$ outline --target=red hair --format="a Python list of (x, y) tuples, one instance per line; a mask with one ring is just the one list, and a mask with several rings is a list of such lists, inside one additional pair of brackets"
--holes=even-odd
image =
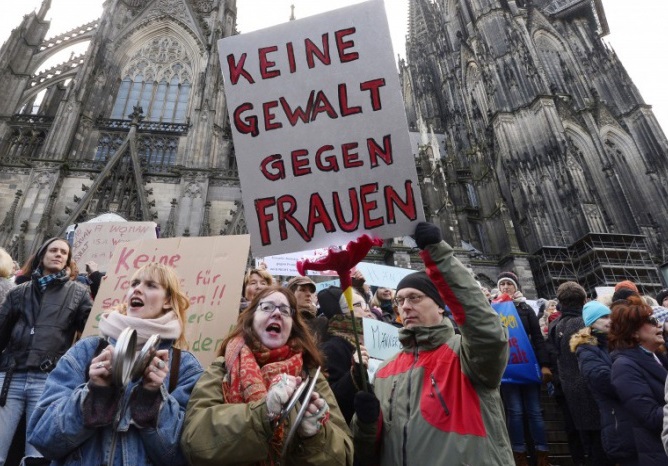
[(631, 295), (626, 299), (618, 300), (612, 303), (611, 307), (611, 322), (608, 340), (610, 350), (636, 348), (639, 344), (639, 339), (634, 334), (646, 323), (648, 318), (653, 312), (651, 307), (645, 304), (641, 297), (637, 295)]

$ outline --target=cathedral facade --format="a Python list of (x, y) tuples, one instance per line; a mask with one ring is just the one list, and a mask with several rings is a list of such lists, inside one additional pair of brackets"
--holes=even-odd
[(602, 39), (609, 32), (602, 0), (410, 0), (406, 60), (399, 63), (409, 125), (423, 134), (419, 152), (427, 217), (442, 226), (452, 244), (468, 245), (473, 266), (496, 265), (499, 270), (516, 269), (542, 297), (553, 296), (556, 286), (566, 280), (577, 280), (590, 291), (599, 286), (611, 286), (623, 279), (631, 279), (650, 295), (661, 286), (656, 268), (667, 261), (668, 205), (668, 142), (649, 105), (644, 101), (614, 52)]
[[(630, 277), (648, 293), (660, 287), (657, 266), (667, 261), (666, 222), (668, 215), (668, 140), (613, 51), (602, 39), (608, 31), (601, 0), (410, 0), (406, 60), (400, 60), (400, 73), (427, 218), (441, 226), (447, 238), (483, 283), (492, 286), (499, 271), (512, 269), (521, 276), (528, 296), (551, 296), (561, 281), (577, 279), (590, 290)], [(40, 10), (27, 15), (0, 50), (0, 243), (19, 261), (26, 259), (46, 237), (63, 234), (69, 226), (110, 212), (128, 220), (154, 220), (162, 237), (246, 233), (216, 40), (236, 33), (236, 0), (109, 0), (100, 19), (54, 37), (48, 37), (50, 0), (43, 0)], [(390, 242), (372, 258), (393, 265), (418, 266), (419, 260), (410, 248)], [(44, 70), (45, 61), (80, 41), (89, 43), (85, 53)]]

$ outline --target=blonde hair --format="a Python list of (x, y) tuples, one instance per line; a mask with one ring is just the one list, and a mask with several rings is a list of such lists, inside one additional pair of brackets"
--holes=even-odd
[(382, 289), (387, 289), (391, 291), (391, 296), (390, 301), (393, 302), (396, 293), (394, 289), (387, 287), (378, 287), (374, 295), (369, 304), (372, 308), (373, 307), (381, 308), (381, 304), (379, 296), (379, 291)]
[[(190, 301), (180, 285), (180, 280), (176, 272), (172, 267), (159, 263), (152, 263), (144, 266), (135, 271), (132, 276), (131, 280), (141, 277), (149, 277), (162, 286), (165, 290), (171, 310), (175, 313), (180, 324), (181, 332), (177, 340), (175, 341), (174, 346), (181, 349), (188, 349), (189, 346), (185, 337), (186, 317), (186, 312), (190, 305)], [(117, 309), (120, 313), (125, 315), (127, 312), (127, 303), (123, 302)]]
[(245, 297), (246, 295), (246, 287), (252, 276), (253, 275), (257, 275), (267, 282), (267, 286), (274, 286), (274, 281), (273, 277), (270, 272), (269, 273), (266, 269), (252, 268), (246, 272), (243, 283), (242, 296)]
[(13, 269), (14, 265), (14, 261), (4, 248), (0, 248), (0, 278), (7, 278), (11, 276)]

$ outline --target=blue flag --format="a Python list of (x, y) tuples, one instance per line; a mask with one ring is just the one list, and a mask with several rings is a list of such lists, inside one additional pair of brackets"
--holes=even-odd
[(534, 352), (515, 307), (513, 301), (493, 302), (492, 307), (500, 316), (503, 324), (508, 328), (510, 352), (508, 364), (502, 378), (502, 383), (511, 383), (518, 384), (537, 383), (541, 383), (541, 371)]

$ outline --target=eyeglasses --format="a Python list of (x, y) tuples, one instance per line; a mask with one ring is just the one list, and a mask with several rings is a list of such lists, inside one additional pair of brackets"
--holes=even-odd
[(394, 303), (398, 306), (403, 306), (404, 303), (407, 299), (409, 303), (411, 305), (416, 305), (421, 302), (421, 300), (426, 296), (424, 295), (411, 295), (407, 297), (397, 297), (394, 299)]
[(660, 326), (660, 324), (658, 320), (655, 316), (651, 315), (647, 317), (645, 321), (646, 322), (654, 326)]
[(360, 309), (365, 309), (367, 304), (362, 301), (359, 302), (353, 303), (353, 307), (362, 308)]
[(283, 304), (278, 305), (274, 303), (270, 302), (262, 302), (258, 304), (257, 308), (262, 311), (266, 313), (273, 313), (277, 308), (283, 317), (292, 317), (294, 314), (294, 310), (287, 305)]

